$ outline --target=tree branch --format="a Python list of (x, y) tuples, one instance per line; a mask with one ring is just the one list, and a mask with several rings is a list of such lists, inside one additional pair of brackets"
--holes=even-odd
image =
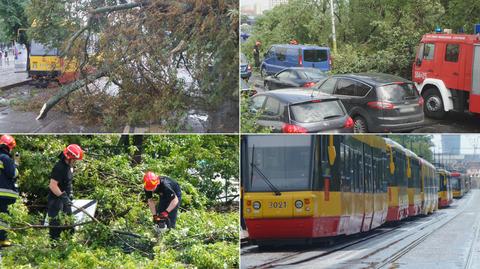
[(54, 96), (49, 99), (43, 106), (37, 118), (35, 119), (39, 120), (44, 119), (49, 111), (60, 101), (66, 96), (78, 89), (83, 87), (96, 80), (106, 75), (108, 70), (101, 70), (81, 80), (76, 81), (66, 86), (62, 87), (61, 91)]

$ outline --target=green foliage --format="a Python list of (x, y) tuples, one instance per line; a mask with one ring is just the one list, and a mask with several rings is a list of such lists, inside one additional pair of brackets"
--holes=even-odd
[[(46, 202), (50, 172), (59, 154), (68, 143), (79, 143), (86, 151), (84, 160), (76, 163), (74, 178), (74, 196), (78, 199), (94, 199), (98, 202), (95, 216), (101, 223), (92, 222), (84, 225), (70, 238), (64, 234), (56, 246), (51, 246), (47, 229), (18, 229), (9, 231), (9, 237), (17, 245), (2, 252), (2, 268), (194, 268), (224, 268), (224, 262), (228, 268), (238, 267), (238, 244), (238, 213), (235, 205), (233, 211), (219, 212), (213, 210), (221, 204), (217, 199), (224, 189), (224, 184), (213, 184), (214, 174), (219, 173), (226, 179), (238, 180), (238, 136), (185, 135), (177, 136), (144, 136), (142, 145), (133, 146), (119, 143), (119, 135), (100, 135), (95, 136), (15, 136), (18, 144), (16, 149), (21, 155), (20, 170), (20, 189), (23, 197), (10, 207), (10, 215), (0, 214), (1, 219), (15, 229), (32, 224), (41, 224), (45, 217), (44, 207)], [(145, 202), (142, 177), (145, 170), (152, 170), (161, 175), (167, 175), (178, 181), (182, 189), (182, 204), (177, 222), (177, 228), (159, 235), (154, 232), (150, 212)], [(139, 151), (143, 152), (141, 163), (135, 164), (133, 158)], [(72, 223), (66, 216), (61, 223)]]
[(258, 118), (260, 115), (259, 113), (255, 114), (252, 113), (249, 108), (249, 98), (245, 96), (241, 96), (241, 132), (244, 133), (270, 133), (271, 129), (259, 126), (256, 122)]
[[(338, 53), (334, 55), (334, 64), (333, 73), (367, 72), (378, 72), (394, 74), (407, 78), (411, 78), (411, 67), (419, 41), (424, 34), (432, 32), (436, 26), (458, 30), (461, 26), (470, 34), (473, 30), (473, 24), (478, 22), (478, 14), (480, 7), (478, 1), (471, 0), (467, 1), (455, 0), (448, 1), (434, 0), (409, 1), (389, 0), (380, 2), (375, 0), (341, 0), (335, 1), (335, 18), (338, 48)], [(252, 37), (241, 46), (248, 58), (253, 59), (252, 50), (255, 40), (262, 41), (262, 51), (265, 52), (271, 44), (279, 43), (284, 44), (293, 38), (297, 39), (300, 43), (331, 46), (332, 42), (331, 38), (330, 5), (328, 0), (293, 0), (284, 5), (280, 5), (267, 12), (257, 20)]]
[(431, 149), (434, 145), (432, 141), (433, 137), (432, 135), (390, 135), (388, 137), (403, 145), (404, 147), (409, 149), (414, 152), (418, 155), (430, 162), (433, 162), (433, 153)]
[[(5, 37), (9, 38), (11, 40), (17, 40), (17, 35), (20, 28), (28, 28), (28, 21), (27, 16), (25, 12), (26, 7), (31, 0), (0, 0), (0, 18), (2, 18), (3, 23), (1, 23), (2, 28), (0, 31), (3, 31)], [(20, 35), (20, 39), (19, 42), (23, 44), (27, 44), (27, 40), (25, 35)]]

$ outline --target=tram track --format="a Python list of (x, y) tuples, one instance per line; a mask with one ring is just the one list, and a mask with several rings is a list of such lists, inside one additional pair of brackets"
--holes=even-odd
[[(465, 212), (467, 203), (462, 203), (462, 207), (458, 211), (453, 214), (446, 221), (443, 214), (439, 214), (434, 218), (414, 228), (415, 232), (412, 232), (404, 237), (397, 239), (385, 246), (376, 249), (358, 259), (360, 261), (368, 258), (402, 242), (407, 238), (418, 236), (422, 231), (424, 233), (405, 246), (396, 251), (386, 259), (378, 263), (370, 263), (363, 268), (386, 268), (394, 263), (405, 255), (413, 250), (419, 245), (430, 237), (434, 233), (455, 219), (459, 215)], [(322, 252), (305, 258), (296, 260), (300, 255), (315, 251), (315, 249), (300, 251), (275, 259), (269, 261), (249, 268), (272, 268), (278, 266), (296, 267), (308, 262), (321, 258), (325, 258), (340, 251), (362, 243), (366, 242), (375, 238), (393, 233), (406, 226), (401, 224), (385, 231), (366, 236), (359, 239), (326, 249)], [(473, 253), (476, 247), (475, 240), (473, 240), (465, 267), (465, 269), (471, 269), (472, 258), (474, 257)], [(475, 238), (477, 238), (480, 232), (480, 218), (479, 216), (475, 230)], [(441, 222), (441, 224), (425, 232), (426, 229)]]
[[(451, 222), (456, 219), (456, 217), (466, 211), (466, 206), (465, 204), (463, 208), (451, 216), (448, 220), (442, 223), (437, 227), (431, 229), (427, 232), (406, 245), (397, 251), (392, 255), (380, 262), (381, 263), (373, 264), (365, 268), (373, 268), (377, 269), (384, 268), (389, 265), (391, 265), (407, 254), (413, 250), (420, 244), (426, 240), (434, 233)], [(385, 249), (399, 242), (400, 241), (396, 241), (383, 248), (378, 249), (368, 255), (359, 259), (361, 260), (380, 252)], [(470, 253), (466, 263), (468, 263), (471, 258), (474, 246), (475, 240), (476, 239), (472, 240), (472, 245), (470, 249)], [(442, 220), (442, 218), (438, 218), (438, 220), (432, 223), (428, 222), (428, 226), (434, 225)], [(478, 222), (479, 218), (477, 218), (476, 237), (479, 231), (479, 227)], [(407, 236), (408, 237), (418, 234), (418, 233), (413, 233)], [(469, 266), (464, 268), (470, 268)], [(426, 227), (423, 227), (421, 230)], [(405, 238), (401, 239), (404, 240)]]
[(473, 252), (475, 251), (477, 244), (479, 234), (480, 230), (480, 215), (476, 218), (475, 225), (475, 229), (473, 238), (469, 250), (465, 264), (464, 269), (470, 269), (474, 267), (472, 267), (473, 261), (473, 256), (474, 258)]
[[(399, 225), (385, 231), (366, 236), (351, 242), (347, 242), (341, 245), (335, 246), (330, 249), (326, 249), (325, 252), (320, 253), (302, 260), (290, 263), (287, 265), (296, 265), (312, 260), (326, 256), (338, 251), (355, 245), (386, 234), (387, 234), (395, 231), (403, 226)], [(302, 254), (306, 254), (315, 250), (310, 249), (308, 250), (296, 252), (286, 256), (277, 259), (271, 260), (265, 263), (248, 268), (257, 269), (271, 268), (275, 267), (279, 263), (284, 262), (294, 258)]]

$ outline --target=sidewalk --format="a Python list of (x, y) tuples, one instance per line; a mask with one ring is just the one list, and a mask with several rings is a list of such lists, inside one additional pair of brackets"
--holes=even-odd
[(8, 60), (2, 56), (0, 59), (0, 89), (13, 85), (17, 85), (26, 82), (30, 80), (26, 71), (26, 51), (22, 51), (17, 60), (15, 60), (13, 55), (9, 55)]

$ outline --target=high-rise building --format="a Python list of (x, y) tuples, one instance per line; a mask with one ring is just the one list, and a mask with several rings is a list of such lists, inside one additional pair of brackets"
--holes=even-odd
[(460, 154), (461, 136), (459, 135), (442, 135), (442, 153), (445, 154), (450, 154), (455, 155)]
[(270, 4), (269, 9), (271, 9), (276, 6), (281, 4), (285, 4), (288, 3), (288, 0), (270, 0)]

